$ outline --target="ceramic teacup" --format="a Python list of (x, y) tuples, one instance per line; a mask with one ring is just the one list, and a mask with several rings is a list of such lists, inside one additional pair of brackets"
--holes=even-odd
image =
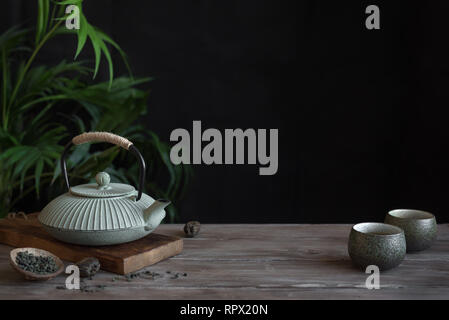
[(364, 269), (370, 265), (376, 265), (381, 270), (386, 270), (398, 266), (404, 259), (406, 252), (406, 243), (403, 230), (395, 226), (382, 223), (367, 222), (369, 223), (360, 223), (353, 226), (350, 233), (348, 244), (348, 252), (352, 260), (355, 265)]
[(385, 223), (399, 227), (404, 230), (407, 248), (407, 252), (414, 251), (420, 251), (429, 248), (435, 240), (437, 235), (437, 226), (435, 216), (429, 212), (417, 210), (405, 209), (398, 209), (388, 212), (385, 219)]

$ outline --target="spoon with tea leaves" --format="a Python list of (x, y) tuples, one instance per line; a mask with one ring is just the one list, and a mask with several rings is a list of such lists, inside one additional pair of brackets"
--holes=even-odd
[(24, 276), (28, 280), (38, 280), (43, 281), (51, 279), (57, 276), (64, 271), (64, 264), (58, 257), (47, 251), (35, 248), (15, 248), (10, 253), (10, 262), (12, 266), (16, 271)]

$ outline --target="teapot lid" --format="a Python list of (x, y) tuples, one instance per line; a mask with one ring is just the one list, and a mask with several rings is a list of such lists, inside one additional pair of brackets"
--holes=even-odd
[(110, 183), (110, 176), (105, 172), (99, 172), (96, 176), (96, 183), (84, 184), (72, 187), (70, 187), (70, 191), (72, 194), (84, 197), (106, 198), (110, 197), (129, 196), (135, 193), (135, 188), (130, 185), (118, 183)]

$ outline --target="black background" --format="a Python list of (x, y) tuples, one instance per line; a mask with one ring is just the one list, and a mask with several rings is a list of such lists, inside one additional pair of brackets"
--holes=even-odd
[[(387, 210), (395, 208), (419, 208), (435, 213), (439, 222), (448, 222), (449, 168), (448, 137), (449, 55), (447, 15), (449, 4), (445, 1), (418, 2), (402, 1), (262, 1), (258, 0), (224, 1), (213, 0), (141, 1), (96, 0), (83, 2), (87, 19), (111, 35), (127, 53), (135, 75), (155, 77), (145, 125), (168, 142), (170, 133), (175, 128), (191, 129), (193, 120), (201, 120), (204, 128), (279, 128), (279, 170), (275, 176), (259, 176), (257, 165), (194, 166), (195, 179), (180, 209), (181, 220), (198, 219), (203, 222), (352, 222), (382, 220)], [(32, 24), (35, 18), (35, 0), (8, 0), (0, 9), (1, 31), (16, 23)], [(49, 63), (72, 58), (75, 51), (75, 37), (55, 38), (44, 50), (40, 60)], [(366, 30), (365, 7), (376, 3), (380, 8), (381, 30)], [(107, 79), (107, 68), (103, 62), (100, 79)], [(118, 73), (126, 71), (116, 54)], [(91, 57), (91, 47), (85, 47), (84, 57)]]

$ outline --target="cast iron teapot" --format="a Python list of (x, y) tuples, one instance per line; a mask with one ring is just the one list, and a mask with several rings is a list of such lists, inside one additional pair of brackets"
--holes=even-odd
[[(38, 219), (43, 226), (52, 236), (62, 241), (75, 244), (95, 246), (118, 244), (137, 240), (147, 235), (157, 228), (165, 216), (165, 207), (169, 205), (170, 201), (163, 199), (156, 200), (142, 192), (145, 176), (145, 163), (143, 157), (134, 145), (126, 138), (107, 132), (87, 132), (73, 138), (65, 148), (61, 158), (61, 169), (67, 186), (68, 192), (51, 201), (39, 214)], [(86, 184), (70, 187), (65, 159), (71, 146), (89, 142), (108, 142), (119, 146), (133, 153), (139, 161), (140, 170), (139, 187), (137, 191), (130, 185), (110, 182), (110, 177), (106, 172), (101, 172), (96, 175), (96, 183)]]

